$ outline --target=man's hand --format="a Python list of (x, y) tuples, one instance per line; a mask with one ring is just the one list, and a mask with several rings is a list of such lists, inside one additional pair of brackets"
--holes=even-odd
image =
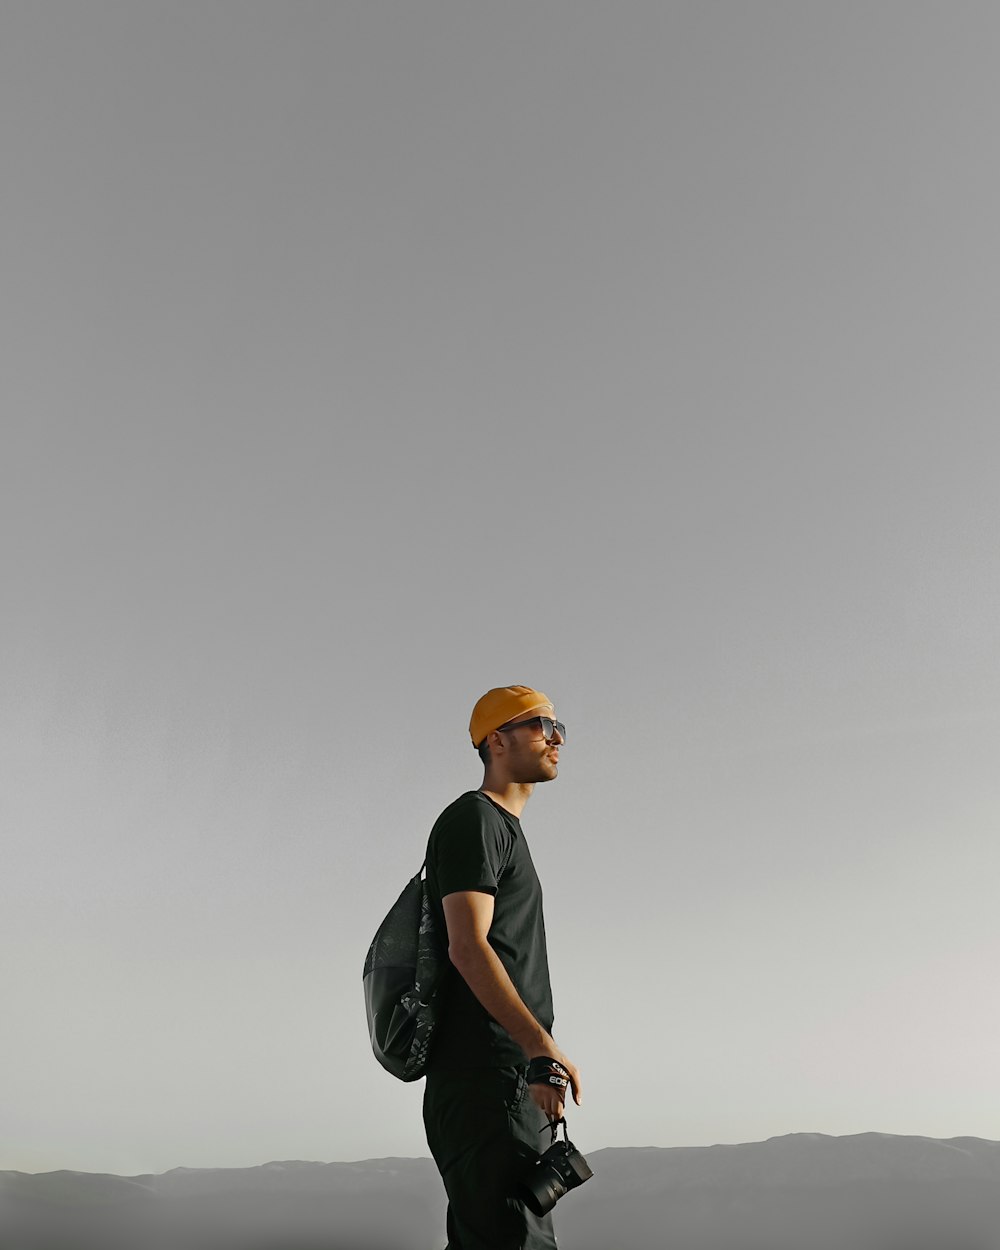
[[(545, 1083), (534, 1083), (528, 1086), (534, 1102), (552, 1122), (563, 1118), (567, 1088)], [(579, 1071), (558, 1047), (553, 1043), (547, 1048), (539, 1051), (530, 1058), (542, 1056), (556, 1060), (567, 1071), (575, 1103), (581, 1106), (582, 1098)]]

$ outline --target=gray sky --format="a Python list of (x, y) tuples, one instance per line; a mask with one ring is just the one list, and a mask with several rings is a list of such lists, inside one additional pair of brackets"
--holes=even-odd
[[(559, 1042), (584, 1071), (586, 1098), (570, 1125), (581, 1147), (729, 1143), (795, 1131), (1000, 1136), (996, 979), (1000, 716), (998, 514), (1000, 14), (993, 4), (854, 4), (6, 3), (0, 9), (2, 186), (2, 824), (2, 1168), (118, 1171), (425, 1153), (417, 1087), (395, 1083), (370, 1058), (359, 975), (370, 935), (419, 859), (437, 811), (481, 778), (465, 730), (472, 701), (489, 686), (523, 681), (548, 691), (571, 732), (558, 782), (535, 793), (524, 822), (545, 889)], [(640, 1089), (621, 1079), (630, 1061), (650, 1074)]]

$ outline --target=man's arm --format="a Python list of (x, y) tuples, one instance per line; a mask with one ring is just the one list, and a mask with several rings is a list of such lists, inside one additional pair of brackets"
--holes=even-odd
[[(569, 1072), (576, 1104), (582, 1103), (578, 1071), (524, 1004), (503, 964), (487, 940), (494, 913), (494, 897), (488, 893), (477, 891), (459, 891), (445, 895), (442, 901), (448, 935), (448, 953), (450, 959), (486, 1011), (504, 1028), (530, 1059), (540, 1056), (548, 1056), (560, 1062)], [(565, 1091), (546, 1085), (531, 1085), (533, 1099), (550, 1118), (559, 1118), (562, 1114)]]

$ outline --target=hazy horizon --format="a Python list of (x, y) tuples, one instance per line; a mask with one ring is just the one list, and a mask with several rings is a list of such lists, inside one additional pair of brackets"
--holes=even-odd
[[(989, 157), (1000, 122), (1000, 10), (980, 3), (687, 3), (409, 4), (8, 0), (0, 9), (0, 136), (3, 146), (3, 607), (0, 623), (3, 1003), (0, 1168), (138, 1173), (303, 1158), (335, 1160), (425, 1155), (419, 1097), (376, 1066), (365, 1031), (360, 969), (374, 929), (421, 858), (433, 818), (481, 775), (465, 732), (472, 703), (489, 686), (523, 681), (549, 692), (569, 730), (557, 781), (536, 790), (523, 821), (544, 889), (558, 1041), (583, 1071), (586, 1090), (569, 1130), (582, 1147), (704, 1145), (808, 1132), (1000, 1137), (995, 1060), (1000, 707), (998, 534), (1000, 178)], [(622, 1087), (624, 1060), (646, 1073), (640, 1096)]]
[[(886, 1143), (907, 1146), (912, 1142), (952, 1149), (957, 1142), (1000, 1147), (1000, 1139), (989, 1139), (966, 1135), (949, 1138), (938, 1138), (920, 1134), (887, 1134), (874, 1129), (856, 1134), (833, 1135), (803, 1131), (777, 1135), (766, 1139), (743, 1142), (718, 1142), (695, 1146), (677, 1144), (670, 1146), (626, 1146), (607, 1147), (588, 1143), (586, 1153), (588, 1159), (613, 1151), (636, 1151), (640, 1153), (670, 1151), (688, 1157), (710, 1152), (770, 1148), (781, 1149), (804, 1142), (813, 1147), (818, 1141), (836, 1148), (875, 1138), (880, 1145)], [(137, 1176), (164, 1176), (172, 1172), (193, 1173), (224, 1171), (266, 1171), (270, 1169), (300, 1166), (304, 1168), (351, 1167), (397, 1161), (408, 1163), (433, 1165), (433, 1160), (425, 1147), (424, 1152), (413, 1155), (387, 1155), (339, 1159), (306, 1159), (300, 1158), (262, 1159), (255, 1163), (199, 1168), (179, 1164), (172, 1168), (154, 1172), (147, 1171), (125, 1175), (102, 1172), (85, 1172), (86, 1177), (115, 1176), (119, 1179), (131, 1179)], [(807, 1174), (815, 1163), (798, 1155), (793, 1162)], [(81, 1171), (66, 1167), (49, 1172), (21, 1173), (30, 1176), (42, 1176), (61, 1171)], [(3, 1168), (0, 1172), (11, 1173), (22, 1171), (15, 1168)], [(784, 1161), (786, 1166), (793, 1161), (789, 1155)], [(827, 1176), (827, 1183), (836, 1183)]]

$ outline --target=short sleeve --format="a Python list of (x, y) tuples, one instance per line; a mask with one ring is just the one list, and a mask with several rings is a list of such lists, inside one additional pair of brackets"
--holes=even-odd
[(495, 895), (503, 865), (509, 857), (512, 836), (502, 819), (482, 802), (464, 804), (440, 822), (434, 832), (431, 850), (440, 897), (459, 891), (478, 891)]

